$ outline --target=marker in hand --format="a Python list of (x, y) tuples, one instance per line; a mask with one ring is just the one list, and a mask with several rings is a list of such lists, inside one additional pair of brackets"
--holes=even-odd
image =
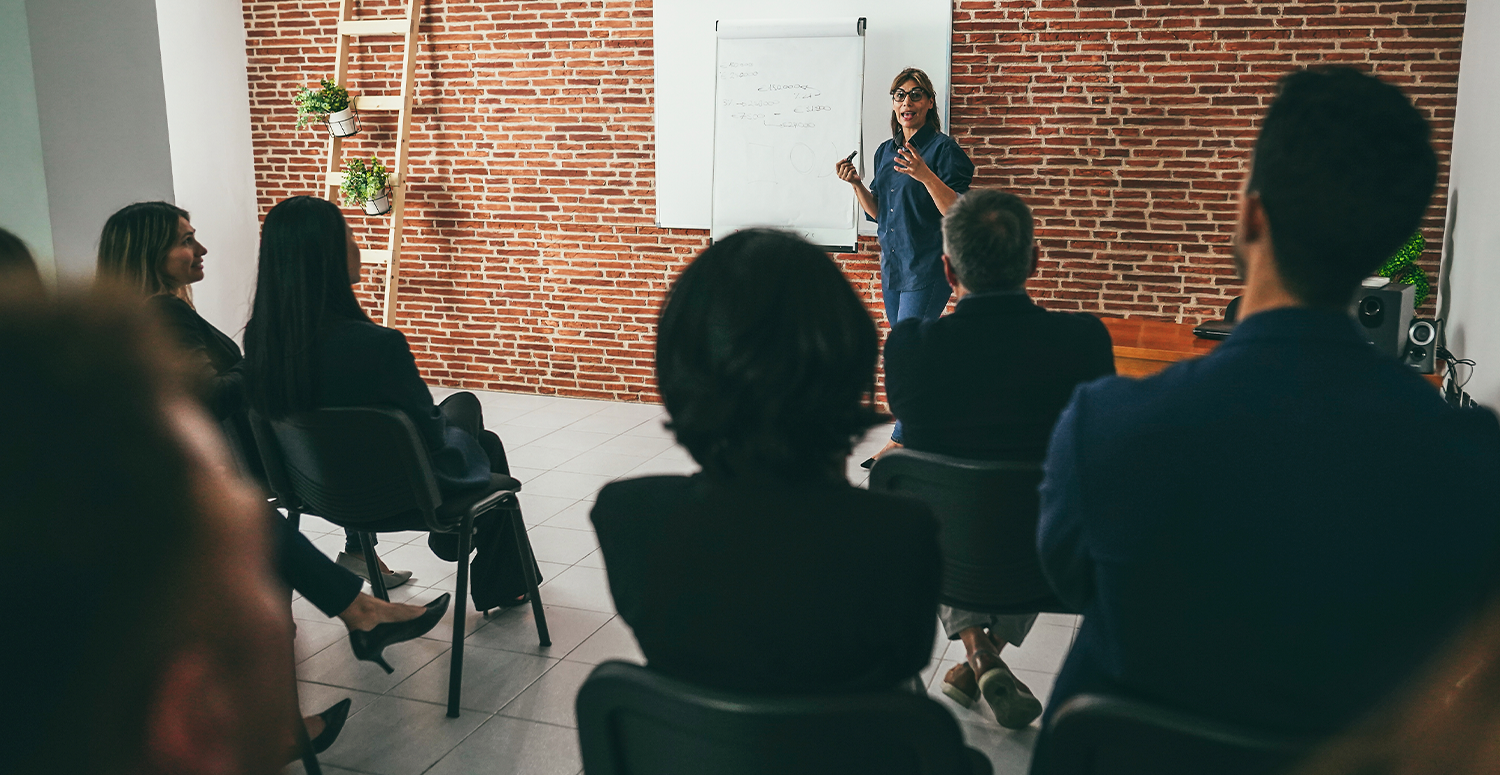
[(847, 163), (851, 162), (853, 158), (857, 155), (858, 151), (856, 150), (855, 152), (851, 152), (845, 159), (844, 162)]

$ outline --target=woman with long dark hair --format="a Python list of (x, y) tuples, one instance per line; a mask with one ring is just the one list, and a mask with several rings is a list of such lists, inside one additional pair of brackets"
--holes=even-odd
[[(480, 403), (472, 393), (460, 392), (435, 405), (403, 334), (374, 324), (361, 308), (351, 286), (360, 280), (360, 252), (338, 206), (316, 197), (298, 196), (280, 202), (268, 213), (262, 226), (257, 290), (245, 337), (251, 406), (268, 419), (325, 407), (394, 406), (407, 414), (424, 439), (440, 489), (445, 496), (489, 485), (491, 473), (509, 474), (503, 446), (497, 435), (484, 429)], [(476, 524), (472, 595), (477, 611), (524, 603), (526, 587), (513, 532), (506, 521), (510, 515), (483, 515)], [(428, 543), (440, 558), (458, 561), (456, 536), (431, 534)]]
[[(893, 688), (918, 674), (931, 659), (940, 573), (935, 519), (923, 503), (852, 487), (843, 470), (855, 439), (884, 419), (872, 406), (877, 350), (877, 331), (853, 288), (828, 256), (799, 237), (779, 231), (748, 230), (713, 244), (682, 272), (671, 289), (658, 325), (656, 369), (671, 431), (703, 469), (697, 476), (656, 476), (614, 482), (601, 489), (591, 516), (605, 559), (612, 595), (652, 668), (685, 680), (724, 689), (771, 693), (833, 692)], [(806, 645), (813, 633), (848, 633), (833, 658)]]

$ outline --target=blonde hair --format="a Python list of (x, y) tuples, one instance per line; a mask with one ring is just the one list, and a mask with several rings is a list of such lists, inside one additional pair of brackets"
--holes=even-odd
[[(934, 102), (933, 107), (929, 109), (924, 125), (931, 125), (935, 131), (941, 131), (941, 123), (936, 103), (936, 94), (932, 82), (925, 72), (918, 68), (908, 67), (900, 72), (892, 82), (890, 90), (893, 94), (904, 81), (913, 80), (933, 98)], [(902, 133), (902, 127), (893, 108), (890, 118), (890, 122), (893, 136)]]
[(163, 274), (164, 260), (178, 239), (178, 219), (191, 219), (187, 211), (163, 201), (134, 203), (116, 212), (107, 220), (100, 238), (96, 269), (99, 277), (111, 279), (148, 297), (160, 294), (175, 295), (191, 303), (191, 296), (187, 286), (173, 287)]

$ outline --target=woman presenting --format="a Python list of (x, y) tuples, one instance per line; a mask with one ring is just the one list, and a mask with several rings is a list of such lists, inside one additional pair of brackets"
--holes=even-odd
[[(873, 185), (866, 188), (851, 160), (841, 160), (835, 167), (840, 179), (850, 183), (864, 212), (877, 223), (877, 234), (881, 247), (881, 288), (888, 323), (893, 326), (906, 318), (935, 319), (943, 312), (952, 291), (943, 274), (941, 219), (958, 196), (969, 188), (975, 167), (970, 159), (951, 137), (941, 133), (934, 88), (928, 76), (920, 69), (906, 68), (892, 81), (893, 110), (891, 116), (892, 139), (881, 144), (875, 153)], [(901, 425), (898, 420), (886, 450), (902, 443)]]

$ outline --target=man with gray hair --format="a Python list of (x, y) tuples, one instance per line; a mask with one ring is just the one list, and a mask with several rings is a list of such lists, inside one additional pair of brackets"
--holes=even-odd
[[(908, 320), (894, 327), (885, 347), (886, 390), (893, 414), (904, 423), (905, 448), (963, 458), (1039, 462), (1044, 456), (1052, 428), (1077, 384), (1115, 373), (1111, 340), (1104, 325), (1090, 314), (1050, 312), (1031, 301), (1023, 285), (1036, 271), (1040, 252), (1034, 240), (1032, 213), (1018, 196), (997, 190), (972, 188), (951, 207), (943, 221), (944, 271), (959, 300), (953, 313), (933, 321)], [(982, 694), (1001, 724), (1014, 729), (1028, 726), (1041, 712), (1041, 705), (998, 656), (1005, 643), (1020, 645), (1037, 616), (984, 614), (942, 606), (939, 614), (948, 638), (964, 642), (968, 658), (945, 675), (943, 692), (967, 708)]]

